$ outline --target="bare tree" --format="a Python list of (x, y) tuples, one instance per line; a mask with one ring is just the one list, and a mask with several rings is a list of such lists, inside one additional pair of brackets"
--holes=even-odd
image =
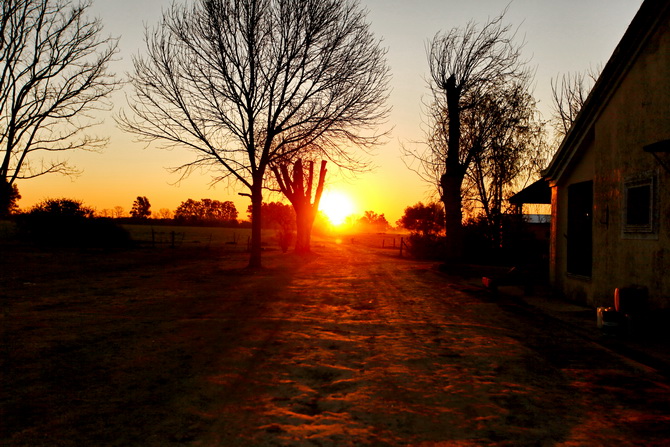
[[(541, 121), (534, 97), (528, 92), (530, 77), (524, 82), (513, 82), (490, 94), (486, 94), (477, 106), (464, 110), (461, 114), (461, 138), (462, 146), (470, 158), (461, 187), (461, 206), (464, 214), (473, 217), (482, 212), (490, 230), (490, 238), (494, 243), (500, 232), (505, 200), (513, 191), (525, 186), (536, 177), (549, 158), (545, 135), (545, 123)], [(448, 149), (448, 124), (445, 111), (430, 109), (432, 124), (426, 136), (425, 150), (420, 151), (404, 148), (405, 157), (411, 162), (407, 165), (442, 195), (441, 182), (445, 168)], [(413, 166), (412, 162), (419, 162), (419, 166)]]
[(465, 113), (464, 126), (471, 138), (477, 141), (471, 146), (478, 148), (474, 153), (464, 181), (464, 190), (476, 191), (475, 197), (464, 197), (464, 201), (470, 201), (470, 209), (479, 208), (485, 216), (490, 230), (489, 238), (495, 246), (499, 246), (505, 200), (511, 195), (513, 189), (525, 187), (543, 168), (548, 158), (548, 152), (546, 148), (544, 123), (540, 120), (535, 101), (529, 91), (528, 83), (516, 83), (509, 85), (497, 92), (495, 96), (490, 96), (477, 107)]
[(326, 173), (326, 160), (321, 162), (316, 188), (313, 197), (314, 175), (314, 162), (309, 160), (306, 177), (304, 170), (302, 159), (296, 159), (291, 173), (286, 163), (278, 167), (273, 166), (272, 169), (281, 191), (290, 200), (296, 215), (296, 230), (297, 230), (295, 251), (299, 254), (306, 254), (311, 251), (310, 242), (312, 229), (323, 191)]
[(68, 0), (3, 0), (0, 21), (1, 36), (0, 45), (0, 176), (0, 213), (7, 212), (4, 206), (16, 180), (28, 179), (51, 173), (72, 174), (78, 172), (59, 156), (61, 152), (78, 149), (93, 150), (101, 148), (107, 140), (84, 133), (94, 124), (89, 113), (97, 108), (109, 106), (102, 101), (118, 85), (113, 76), (107, 72), (107, 66), (117, 49), (117, 39), (101, 37), (102, 25), (99, 20), (87, 18), (85, 14), (90, 4), (89, 0), (77, 5)]
[(174, 214), (169, 208), (163, 208), (159, 209), (155, 216), (158, 219), (169, 220), (173, 218)]
[(373, 36), (365, 19), (365, 14), (353, 0), (199, 0), (191, 7), (175, 5), (164, 14), (161, 24), (146, 34), (148, 55), (134, 60), (135, 70), (131, 77), (136, 92), (130, 106), (135, 116), (120, 115), (121, 127), (147, 141), (161, 141), (167, 147), (187, 147), (196, 153), (195, 160), (177, 168), (186, 176), (198, 167), (216, 171), (213, 182), (231, 178), (245, 187), (252, 202), (252, 235), (250, 267), (261, 266), (261, 216), (263, 186), (268, 166), (286, 161), (309, 146), (320, 158), (352, 160), (346, 148), (353, 146), (366, 148), (380, 141), (376, 129), (389, 113), (386, 107), (388, 74), (384, 51)]
[(462, 253), (462, 189), (464, 178), (476, 156), (482, 153), (485, 142), (477, 131), (476, 123), (486, 111), (485, 104), (512, 84), (528, 85), (531, 76), (520, 56), (522, 45), (514, 43), (515, 35), (510, 25), (503, 25), (504, 12), (479, 28), (475, 22), (470, 22), (463, 28), (455, 28), (447, 33), (438, 33), (431, 42), (428, 49), (428, 55), (431, 77), (430, 87), (433, 99), (429, 115), (431, 130), (428, 156), (424, 157), (427, 161), (426, 166), (439, 173), (439, 185), (445, 209), (445, 225), (447, 241), (447, 258), (458, 259)]
[(108, 208), (104, 208), (100, 210), (96, 210), (96, 214), (95, 212), (96, 217), (105, 218), (109, 218), (113, 217), (113, 210), (112, 210)]
[(562, 139), (567, 134), (586, 100), (594, 84), (599, 76), (601, 69), (590, 69), (585, 72), (568, 73), (561, 76), (560, 80), (552, 78), (551, 83), (553, 106), (552, 124), (559, 139)]

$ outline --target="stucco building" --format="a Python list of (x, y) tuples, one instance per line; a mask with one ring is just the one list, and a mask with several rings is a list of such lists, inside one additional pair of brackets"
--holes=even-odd
[(550, 251), (550, 278), (556, 289), (569, 299), (594, 306), (612, 305), (615, 288), (636, 285), (648, 289), (648, 303), (651, 308), (670, 308), (670, 3), (666, 0), (645, 0), (599, 77), (582, 109), (548, 168), (543, 173), (551, 188), (552, 216)]

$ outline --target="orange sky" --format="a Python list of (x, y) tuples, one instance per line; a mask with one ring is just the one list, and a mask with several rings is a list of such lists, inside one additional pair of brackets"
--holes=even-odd
[[(427, 69), (425, 44), (437, 31), (463, 25), (470, 19), (482, 22), (497, 14), (508, 4), (509, 0), (417, 0), (413, 2), (402, 0), (361, 0), (361, 5), (369, 10), (368, 18), (375, 33), (384, 40), (392, 73), (391, 114), (388, 126), (394, 129), (390, 140), (378, 149), (371, 160), (377, 169), (353, 179), (342, 178), (331, 168), (325, 189), (337, 190), (349, 195), (354, 203), (356, 214), (368, 210), (384, 213), (392, 225), (401, 216), (405, 207), (427, 199), (431, 188), (405, 167), (401, 157), (400, 144), (412, 146), (422, 139), (422, 98), (427, 99), (426, 77)], [(211, 176), (207, 172), (193, 174), (175, 186), (179, 178), (165, 169), (191, 160), (192, 154), (185, 150), (164, 151), (153, 146), (146, 148), (116, 128), (112, 115), (125, 106), (126, 87), (112, 96), (116, 111), (100, 115), (104, 123), (93, 130), (97, 135), (110, 137), (110, 145), (101, 153), (71, 153), (67, 158), (84, 172), (78, 177), (47, 176), (18, 183), (21, 195), (20, 207), (26, 209), (44, 198), (67, 197), (82, 200), (86, 205), (101, 209), (123, 206), (127, 212), (138, 195), (147, 196), (154, 210), (168, 208), (173, 210), (187, 198), (229, 200), (235, 202), (241, 217), (246, 218), (247, 198), (238, 196), (239, 186), (222, 184), (210, 187)], [(518, 37), (526, 42), (524, 55), (536, 69), (535, 92), (545, 118), (550, 116), (550, 79), (564, 72), (582, 71), (606, 62), (641, 3), (641, 0), (514, 0), (506, 16), (509, 22), (519, 26)], [(129, 70), (131, 54), (143, 51), (143, 23), (154, 25), (157, 21), (161, 10), (170, 4), (170, 0), (96, 0), (91, 11), (103, 20), (106, 33), (121, 37), (118, 59), (111, 68), (121, 77)], [(269, 196), (266, 200), (277, 200), (279, 196)]]

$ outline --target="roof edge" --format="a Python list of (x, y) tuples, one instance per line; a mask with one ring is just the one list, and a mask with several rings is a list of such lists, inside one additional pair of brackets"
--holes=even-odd
[(625, 75), (633, 65), (652, 34), (659, 28), (670, 12), (670, 3), (666, 0), (645, 0), (631, 22), (626, 31), (607, 62), (570, 129), (562, 141), (556, 153), (547, 168), (540, 174), (552, 185), (558, 182), (575, 156), (580, 146), (594, 123), (599, 116)]

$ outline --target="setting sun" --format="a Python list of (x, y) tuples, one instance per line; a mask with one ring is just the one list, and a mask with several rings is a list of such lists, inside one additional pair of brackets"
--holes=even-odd
[(319, 210), (325, 214), (333, 225), (339, 225), (343, 223), (348, 216), (354, 213), (354, 206), (352, 200), (346, 195), (338, 191), (326, 191), (322, 197), (319, 206)]

